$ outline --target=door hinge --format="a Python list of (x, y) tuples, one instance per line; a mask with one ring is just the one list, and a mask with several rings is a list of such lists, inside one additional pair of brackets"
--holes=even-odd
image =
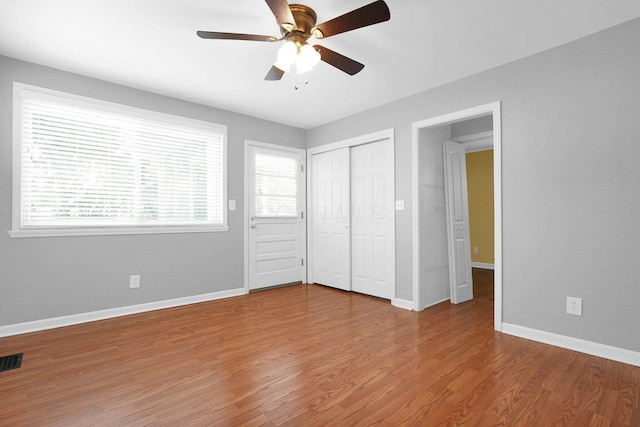
[(304, 219), (304, 212), (302, 211), (300, 212), (301, 218), (302, 219)]
[(304, 260), (302, 257), (301, 261), (301, 265), (304, 266)]
[(302, 164), (300, 164), (301, 170), (301, 172), (304, 172), (304, 165)]

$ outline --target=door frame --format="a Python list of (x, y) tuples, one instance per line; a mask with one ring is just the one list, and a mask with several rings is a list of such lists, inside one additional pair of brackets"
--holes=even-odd
[[(394, 177), (395, 175), (395, 132), (393, 128), (380, 131), (318, 146), (307, 149), (307, 203), (308, 220), (307, 233), (307, 264), (306, 262), (307, 283), (313, 283), (313, 255), (312, 251), (313, 245), (312, 226), (313, 228), (312, 189), (312, 183), (310, 177), (312, 177), (312, 156), (317, 154), (342, 148), (347, 148), (388, 139), (394, 148)], [(396, 292), (397, 282), (393, 290), (393, 295), (391, 301), (392, 305), (396, 305)], [(395, 178), (394, 180), (394, 201), (395, 199)], [(395, 229), (394, 231), (394, 241), (395, 239)]]
[[(249, 228), (250, 224), (249, 217), (249, 197), (248, 184), (250, 181), (250, 165), (249, 156), (251, 147), (255, 147), (264, 148), (294, 153), (300, 156), (300, 160), (305, 173), (302, 174), (302, 184), (300, 188), (302, 200), (307, 201), (307, 196), (306, 192), (308, 185), (306, 160), (307, 162), (306, 150), (297, 148), (268, 143), (261, 142), (253, 140), (245, 140), (244, 151), (244, 198), (243, 221), (244, 245), (244, 294), (250, 293), (249, 284)], [(307, 217), (301, 223), (302, 230), (301, 235), (302, 240), (301, 244), (303, 261), (304, 259), (302, 278), (307, 277), (308, 265), (306, 258), (305, 249), (307, 245)], [(306, 208), (304, 211), (306, 217)]]
[(419, 237), (420, 233), (419, 190), (420, 186), (419, 175), (420, 166), (418, 156), (419, 142), (419, 134), (421, 129), (445, 125), (491, 114), (493, 122), (494, 201), (494, 330), (502, 331), (503, 270), (502, 255), (502, 160), (501, 111), (501, 101), (482, 105), (412, 123), (412, 182), (413, 254), (413, 310), (419, 310), (420, 280), (420, 254)]

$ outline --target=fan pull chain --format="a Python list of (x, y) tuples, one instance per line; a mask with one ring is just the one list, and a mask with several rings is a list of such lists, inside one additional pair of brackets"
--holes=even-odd
[[(296, 73), (295, 81), (294, 90), (299, 90), (298, 81), (298, 76)], [(304, 85), (308, 85), (309, 83), (309, 81), (305, 79), (304, 84)]]

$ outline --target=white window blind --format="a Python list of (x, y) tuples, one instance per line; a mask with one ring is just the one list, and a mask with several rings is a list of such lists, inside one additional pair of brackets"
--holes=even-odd
[(226, 226), (226, 193), (225, 188), (226, 128), (208, 123), (95, 101), (81, 100), (23, 89), (20, 93), (20, 189), (20, 230), (43, 229), (113, 227)]
[(276, 156), (260, 153), (256, 153), (255, 158), (255, 179), (256, 215), (259, 217), (297, 217), (297, 203), (298, 180), (299, 173), (298, 168), (298, 161), (293, 158)]

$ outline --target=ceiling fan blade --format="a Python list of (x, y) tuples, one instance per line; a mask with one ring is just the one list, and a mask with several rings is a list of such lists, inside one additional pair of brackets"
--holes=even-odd
[(277, 67), (273, 66), (272, 67), (267, 74), (264, 79), (264, 80), (269, 81), (275, 81), (280, 80), (283, 76), (285, 72)]
[(341, 70), (350, 75), (354, 75), (361, 71), (364, 67), (364, 65), (354, 60), (329, 49), (319, 45), (315, 45), (314, 48), (319, 52), (321, 56), (321, 60)]
[(201, 38), (206, 39), (218, 39), (237, 40), (258, 41), (271, 42), (278, 41), (278, 38), (271, 36), (263, 35), (243, 34), (235, 33), (217, 32), (201, 31), (197, 31), (197, 35)]
[(383, 0), (379, 0), (352, 11), (316, 26), (311, 30), (311, 34), (317, 38), (324, 38), (371, 25), (386, 21), (390, 19), (390, 12), (388, 7)]
[(296, 29), (296, 24), (295, 19), (291, 11), (287, 0), (265, 0), (275, 17), (279, 25), (289, 30)]

